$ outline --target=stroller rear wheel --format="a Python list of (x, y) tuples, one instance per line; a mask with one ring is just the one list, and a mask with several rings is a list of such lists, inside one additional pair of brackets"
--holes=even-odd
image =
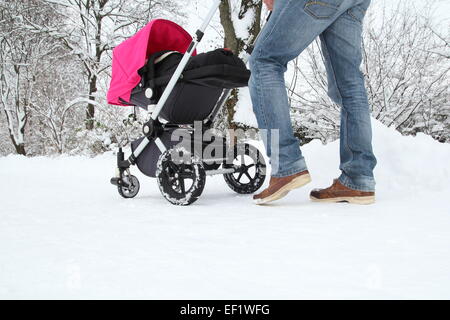
[(232, 173), (224, 174), (224, 178), (228, 186), (234, 191), (240, 194), (250, 194), (256, 192), (263, 184), (265, 180), (265, 172), (266, 166), (264, 158), (257, 148), (249, 144), (245, 143), (234, 147), (233, 154), (229, 156), (234, 161), (231, 163), (224, 164), (224, 168), (237, 168), (236, 172)]
[(140, 185), (139, 181), (136, 176), (130, 175), (124, 175), (122, 179), (128, 186), (120, 185), (118, 187), (118, 191), (120, 195), (124, 198), (134, 198), (138, 193), (140, 189)]
[[(206, 174), (200, 161), (194, 157), (187, 151), (183, 149), (169, 149), (161, 155), (158, 162), (156, 175), (160, 191), (166, 200), (175, 205), (189, 205), (196, 201), (203, 191), (206, 179)], [(177, 159), (174, 159), (173, 155), (177, 155)]]

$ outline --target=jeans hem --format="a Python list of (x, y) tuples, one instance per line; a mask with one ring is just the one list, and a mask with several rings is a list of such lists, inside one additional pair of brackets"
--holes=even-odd
[(366, 192), (375, 192), (375, 181), (373, 178), (369, 177), (350, 178), (350, 177), (343, 173), (342, 173), (340, 177), (338, 179), (340, 183), (348, 188), (359, 191)]
[(306, 164), (305, 160), (306, 159), (302, 158), (292, 164), (288, 170), (285, 170), (279, 171), (275, 174), (271, 174), (272, 177), (280, 178), (289, 176), (308, 170)]

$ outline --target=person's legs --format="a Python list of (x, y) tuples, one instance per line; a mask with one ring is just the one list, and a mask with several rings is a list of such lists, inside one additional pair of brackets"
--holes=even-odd
[(372, 135), (370, 111), (363, 75), (360, 69), (362, 58), (361, 46), (362, 40), (362, 21), (371, 0), (361, 0), (359, 4), (350, 8), (332, 23), (320, 36), (327, 69), (329, 86), (329, 94), (332, 99), (341, 106), (340, 150), (341, 168), (342, 173), (338, 180), (342, 185), (355, 190), (370, 192), (375, 191), (375, 182), (373, 172), (376, 162), (371, 143)]
[[(268, 129), (268, 135), (265, 143), (268, 155), (271, 157), (273, 177), (285, 177), (307, 170), (306, 164), (300, 149), (298, 140), (294, 135), (291, 123), (289, 106), (284, 77), (288, 62), (296, 57), (338, 17), (350, 7), (361, 0), (324, 0), (320, 1), (298, 0), (276, 0), (274, 9), (271, 18), (263, 30), (251, 56), (250, 67), (252, 73), (249, 84), (253, 107), (258, 121), (259, 129)], [(279, 130), (279, 150), (271, 150), (271, 129)]]

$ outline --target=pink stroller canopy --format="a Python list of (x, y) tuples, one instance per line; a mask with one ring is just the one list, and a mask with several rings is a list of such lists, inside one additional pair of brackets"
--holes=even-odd
[(178, 25), (170, 21), (162, 19), (156, 19), (149, 23), (132, 37), (124, 41), (113, 50), (112, 73), (112, 77), (107, 95), (107, 100), (109, 104), (125, 106), (127, 105), (126, 101), (130, 101), (131, 91), (138, 85), (141, 80), (138, 70), (144, 66), (151, 55), (157, 52), (166, 50), (177, 51), (185, 53), (192, 39), (188, 32)]

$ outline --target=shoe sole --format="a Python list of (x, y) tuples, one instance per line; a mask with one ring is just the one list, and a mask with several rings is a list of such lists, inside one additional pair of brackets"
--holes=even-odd
[(306, 174), (295, 178), (277, 191), (271, 195), (265, 198), (261, 199), (258, 199), (254, 202), (258, 205), (263, 205), (280, 199), (286, 196), (289, 192), (293, 190), (301, 187), (311, 182), (311, 178), (309, 174)]
[(333, 198), (319, 199), (312, 196), (310, 196), (310, 199), (314, 202), (330, 203), (347, 202), (353, 204), (367, 205), (375, 203), (375, 196), (354, 197), (339, 197)]

